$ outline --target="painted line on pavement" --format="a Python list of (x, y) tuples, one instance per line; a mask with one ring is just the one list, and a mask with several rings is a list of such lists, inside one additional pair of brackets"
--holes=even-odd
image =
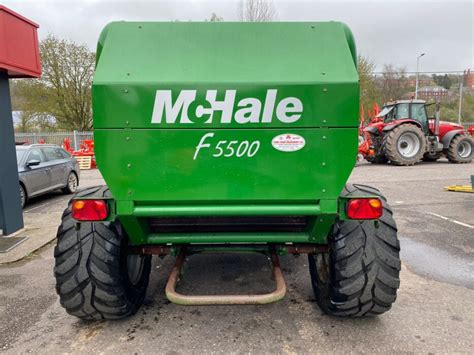
[(428, 214), (435, 216), (442, 219), (459, 225), (472, 229), (474, 229), (474, 226), (458, 221), (451, 218), (446, 217), (441, 215), (435, 214), (437, 213), (428, 212)]

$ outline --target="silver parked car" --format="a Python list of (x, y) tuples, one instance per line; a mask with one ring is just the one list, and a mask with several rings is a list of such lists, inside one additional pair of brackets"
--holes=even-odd
[(33, 145), (26, 145), (16, 146), (17, 161), (20, 185), (20, 190), (22, 205), (24, 207), (29, 198), (43, 194), (57, 189), (61, 189), (68, 194), (76, 192), (79, 182), (80, 173), (78, 161), (58, 145), (35, 144)]

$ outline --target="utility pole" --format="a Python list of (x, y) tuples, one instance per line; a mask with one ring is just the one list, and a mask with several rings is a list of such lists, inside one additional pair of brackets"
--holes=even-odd
[(421, 53), (417, 58), (416, 75), (416, 80), (415, 97), (415, 101), (418, 97), (418, 93), (419, 79), (419, 59), (425, 55), (425, 53)]
[(460, 83), (459, 96), (460, 94), (459, 101), (458, 119), (458, 124), (461, 124), (461, 118), (462, 102), (463, 86), (464, 74), (462, 74), (461, 77)]

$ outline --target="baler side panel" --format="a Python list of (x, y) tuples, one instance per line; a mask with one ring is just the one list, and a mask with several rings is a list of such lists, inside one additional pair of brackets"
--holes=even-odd
[[(346, 143), (357, 140), (357, 128), (315, 129), (287, 129), (282, 130), (272, 129), (256, 129), (234, 130), (221, 129), (209, 130), (136, 130), (95, 130), (96, 144), (102, 148), (96, 151), (97, 163), (116, 200), (132, 200), (141, 203), (169, 204), (202, 203), (242, 202), (257, 203), (284, 201), (291, 203), (315, 202), (320, 199), (337, 199), (353, 167), (357, 149), (356, 145)], [(230, 157), (225, 157), (230, 151), (225, 150), (221, 156), (213, 157), (220, 152), (215, 148), (220, 140), (240, 142), (232, 147), (236, 150), (241, 141), (258, 142), (259, 148), (253, 157), (234, 155)], [(297, 134), (305, 139), (305, 145), (301, 150), (293, 152), (280, 152), (272, 146), (272, 138), (283, 133)], [(196, 153), (198, 145), (204, 135), (210, 133), (215, 134), (204, 141), (212, 146), (202, 148)]]
[[(357, 150), (359, 91), (355, 46), (349, 29), (340, 23), (125, 23), (110, 23), (103, 31), (98, 48), (97, 66), (93, 87), (94, 122), (97, 163), (116, 201), (117, 215), (134, 244), (244, 241), (251, 242), (305, 242), (324, 243), (328, 232), (338, 212), (338, 197), (354, 166)], [(264, 216), (295, 216), (307, 220), (306, 230), (284, 234), (250, 231), (246, 233), (175, 234), (167, 235), (153, 230), (153, 218), (169, 214), (176, 217), (208, 215), (234, 217), (250, 214), (265, 220)], [(296, 139), (299, 145), (294, 151), (284, 151), (286, 142), (274, 144), (277, 136), (283, 136), (282, 141)], [(233, 141), (233, 153), (226, 147)], [(289, 109), (292, 119), (282, 113)], [(241, 151), (237, 154), (240, 146), (248, 146)]]

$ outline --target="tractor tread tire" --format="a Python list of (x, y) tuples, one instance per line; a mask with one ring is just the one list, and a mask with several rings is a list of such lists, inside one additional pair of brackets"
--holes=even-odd
[[(56, 290), (59, 296), (61, 305), (65, 308), (68, 313), (79, 318), (93, 320), (124, 318), (135, 313), (143, 302), (148, 283), (151, 266), (151, 257), (144, 257), (142, 271), (139, 281), (133, 286), (129, 281), (125, 263), (126, 255), (127, 238), (122, 234), (115, 223), (107, 222), (76, 222), (71, 215), (71, 201), (62, 216), (62, 222), (58, 229), (57, 236), (57, 244), (54, 251), (55, 261), (54, 273), (56, 280)], [(88, 188), (77, 192), (73, 198), (87, 197), (92, 195), (106, 197), (111, 196), (108, 188), (102, 186)]]
[[(383, 145), (385, 153), (388, 159), (392, 164), (402, 166), (408, 166), (413, 165), (421, 161), (425, 153), (426, 146), (425, 137), (423, 132), (420, 128), (413, 124), (401, 124), (394, 128), (385, 134), (383, 141)], [(406, 158), (402, 156), (399, 152), (397, 148), (398, 144), (397, 145), (398, 140), (402, 134), (408, 132), (414, 133), (418, 136), (420, 143), (420, 148), (417, 154), (410, 158)]]
[(363, 194), (370, 194), (378, 196), (383, 204), (383, 215), (378, 221), (377, 229), (374, 221), (340, 220), (336, 221), (329, 239), (329, 253), (309, 255), (309, 261), (311, 278), (316, 301), (324, 312), (331, 315), (355, 317), (379, 315), (389, 310), (396, 298), (396, 294), (400, 284), (399, 275), (401, 267), (399, 241), (397, 237), (397, 230), (392, 211), (386, 200), (377, 189), (363, 185), (347, 185), (341, 196), (354, 197)]
[[(463, 135), (459, 134), (452, 139), (447, 150), (446, 155), (449, 161), (449, 162), (457, 164), (463, 164), (472, 162), (473, 159), (474, 143), (472, 138), (466, 135)], [(470, 141), (471, 145), (471, 153), (470, 157), (466, 158), (463, 158), (458, 155), (458, 145), (462, 140), (466, 140)]]

